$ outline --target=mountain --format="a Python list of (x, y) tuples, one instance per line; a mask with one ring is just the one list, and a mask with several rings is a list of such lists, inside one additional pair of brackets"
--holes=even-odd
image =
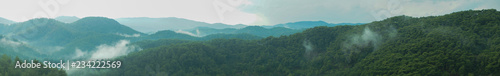
[[(144, 33), (149, 33), (158, 31), (163, 30), (194, 30), (198, 28), (207, 28), (222, 29), (231, 28), (238, 29), (243, 28), (247, 26), (252, 26), (250, 25), (244, 25), (240, 24), (236, 25), (229, 25), (218, 23), (211, 24), (207, 23), (190, 20), (179, 18), (170, 17), (168, 18), (153, 18), (141, 17), (137, 17), (135, 18), (117, 18), (116, 21), (127, 26)], [(296, 29), (298, 30), (310, 28), (318, 26), (327, 26), (332, 27), (338, 25), (360, 25), (365, 23), (341, 23), (335, 24), (329, 23), (322, 21), (301, 21), (299, 22), (294, 22), (269, 26), (262, 26), (260, 27), (270, 28), (279, 27), (283, 27), (291, 29)], [(209, 34), (205, 34), (203, 35), (207, 35)]]
[(144, 37), (144, 38), (152, 40), (163, 39), (172, 39), (189, 40), (205, 40), (218, 39), (222, 38), (223, 39), (232, 39), (234, 38), (248, 40), (260, 39), (263, 38), (252, 34), (243, 33), (227, 34), (211, 34), (206, 36), (200, 37), (196, 37), (180, 33), (178, 33), (173, 31), (167, 30), (163, 30), (165, 31), (160, 31), (150, 35)]
[(27, 53), (30, 49), (35, 50), (30, 52), (37, 55), (28, 54), (24, 55), (30, 55), (29, 57), (52, 57), (73, 58), (77, 52), (81, 52), (88, 53), (92, 53), (99, 49), (99, 46), (112, 45), (118, 42), (122, 41), (133, 42), (145, 40), (170, 39), (195, 40), (197, 41), (202, 40), (207, 40), (223, 38), (224, 39), (238, 38), (245, 39), (259, 39), (263, 38), (254, 35), (246, 34), (217, 34), (209, 35), (206, 37), (197, 37), (184, 34), (168, 30), (160, 31), (150, 35), (144, 34), (119, 23), (115, 20), (103, 17), (86, 17), (71, 23), (64, 23), (54, 19), (43, 18), (39, 18), (30, 20), (23, 22), (8, 25), (0, 24), (0, 34), (10, 39), (6, 40), (14, 39), (18, 43), (24, 43), (22, 47), (26, 46), (25, 51), (20, 53), (16, 52), (15, 48), (8, 47), (4, 47), (5, 45), (0, 46), (5, 50), (11, 50), (4, 53), (11, 54), (15, 54), (19, 56), (23, 55), (22, 53)]
[(264, 28), (259, 26), (249, 26), (244, 28), (234, 31), (236, 32), (234, 33), (247, 33), (257, 35), (263, 37), (273, 36), (275, 37), (284, 36), (292, 34), (303, 31), (301, 30), (297, 30), (289, 29), (281, 27), (277, 27), (269, 29)]
[(75, 22), (70, 24), (66, 23), (63, 23), (53, 19), (43, 18), (34, 19), (23, 22), (12, 24), (8, 26), (0, 28), (6, 30), (0, 30), (2, 34), (8, 37), (24, 42), (32, 48), (37, 49), (40, 54), (52, 56), (61, 56), (68, 55), (68, 50), (75, 50), (74, 48), (81, 47), (79, 49), (90, 50), (101, 44), (106, 44), (113, 43), (118, 40), (126, 38), (116, 34), (143, 34), (120, 24), (112, 19), (99, 17), (88, 17)]
[(35, 43), (36, 44), (40, 42), (41, 43), (51, 43), (49, 44), (39, 44), (42, 45), (54, 45), (63, 44), (70, 40), (67, 39), (73, 37), (74, 37), (77, 32), (71, 31), (74, 29), (68, 28), (65, 25), (65, 24), (52, 19), (42, 18), (37, 18), (39, 19), (34, 19), (23, 22), (12, 24), (4, 29), (6, 29), (7, 30), (2, 30), (4, 35), (10, 36), (13, 38), (18, 39), (22, 41), (26, 41)]
[(262, 37), (250, 34), (244, 33), (240, 33), (238, 34), (213, 34), (205, 36), (200, 40), (205, 40), (220, 39), (235, 39), (250, 40), (256, 40), (264, 38)]
[(322, 21), (300, 21), (298, 22), (292, 22), (283, 24), (279, 24), (272, 26), (275, 27), (282, 27), (294, 29), (303, 29), (312, 28), (318, 26), (326, 26), (331, 27), (339, 25), (361, 25), (365, 23), (343, 23), (333, 24)]
[(162, 39), (166, 38), (171, 39), (185, 39), (190, 40), (195, 39), (197, 38), (186, 34), (177, 33), (173, 31), (167, 30), (162, 30), (164, 31), (159, 31), (153, 34), (147, 36), (147, 38), (152, 39)]
[(170, 17), (168, 18), (153, 18), (141, 17), (138, 17), (134, 18), (120, 18), (114, 19), (117, 21), (122, 24), (130, 27), (136, 30), (141, 32), (146, 33), (154, 32), (162, 30), (180, 30), (191, 29), (197, 27), (207, 27), (220, 29), (225, 28), (241, 28), (246, 26), (244, 25), (229, 25), (218, 23), (212, 24), (201, 22), (190, 20), (179, 18)]
[(128, 34), (142, 34), (142, 33), (123, 25), (112, 19), (103, 17), (86, 17), (70, 24), (71, 28), (75, 28), (75, 30), (90, 32), (103, 33), (111, 33)]
[(9, 24), (16, 23), (16, 22), (3, 18), (0, 17), (0, 24)]
[(76, 21), (80, 19), (81, 18), (79, 18), (75, 16), (59, 16), (54, 19), (57, 20), (61, 22), (67, 23), (71, 23)]
[[(114, 69), (103, 71), (105, 75), (172, 75), (176, 76), (209, 75), (228, 75), (232, 76), (243, 75), (271, 76), (298, 75), (298, 76), (309, 75), (316, 76), (320, 75), (331, 76), (365, 76), (388, 75), (416, 75), (447, 76), (451, 75), (455, 76), (464, 75), (500, 75), (499, 57), (500, 51), (500, 12), (493, 9), (487, 10), (472, 10), (456, 12), (440, 16), (418, 17), (398, 16), (357, 26), (343, 25), (332, 27), (321, 26), (307, 29), (302, 32), (286, 36), (274, 37), (269, 37), (258, 40), (220, 39), (205, 41), (184, 42), (172, 43), (161, 41), (149, 41), (152, 47), (115, 59), (126, 62), (121, 65), (134, 65), (132, 66), (124, 66), (119, 69)], [(149, 46), (147, 42), (139, 44), (141, 46)]]
[(198, 27), (193, 30), (188, 31), (193, 34), (198, 34), (196, 35), (204, 36), (214, 34), (244, 34), (242, 33), (250, 34), (262, 37), (266, 37), (271, 36), (277, 37), (287, 35), (289, 35), (303, 31), (299, 29), (292, 29), (281, 27), (266, 28), (261, 26), (249, 26), (242, 28), (238, 29), (232, 28), (216, 29), (207, 27)]
[[(42, 55), (36, 51), (36, 49), (30, 46), (25, 43), (15, 39), (10, 38), (0, 35), (0, 54), (6, 54), (15, 56), (19, 56), (21, 58), (29, 58), (40, 57), (44, 57), (44, 55)], [(11, 50), (12, 51), (7, 51), (7, 50)]]
[(62, 46), (76, 39), (90, 36), (94, 35), (105, 34), (143, 34), (130, 28), (120, 24), (112, 19), (101, 17), (87, 17), (70, 24), (60, 22), (56, 20), (44, 18), (34, 19), (28, 21), (15, 24), (11, 24), (11, 25), (4, 28), (7, 30), (2, 30), (2, 34), (18, 39), (25, 41), (32, 42), (38, 45), (49, 45)]
[(5, 34), (4, 31), (1, 30), (6, 30), (8, 26), (9, 25), (3, 24), (0, 23), (0, 34)]

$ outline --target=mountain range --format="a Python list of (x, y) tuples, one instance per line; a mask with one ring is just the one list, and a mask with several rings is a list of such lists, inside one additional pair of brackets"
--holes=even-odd
[(80, 19), (81, 18), (79, 18), (75, 16), (59, 16), (53, 19), (66, 23), (72, 23)]
[(0, 24), (11, 24), (16, 22), (3, 18), (0, 17)]
[[(20, 73), (10, 74), (5, 73), (24, 71), (7, 67), (3, 65), (13, 65), (12, 58), (18, 61), (22, 59), (59, 60), (102, 60), (123, 61), (123, 65), (118, 69), (79, 69), (75, 72), (68, 73), (71, 75), (93, 75), (121, 76), (164, 75), (185, 76), (208, 75), (212, 76), (223, 75), (236, 76), (245, 75), (268, 76), (312, 76), (324, 75), (329, 76), (365, 76), (388, 75), (422, 75), (437, 76), (484, 75), (495, 76), (500, 75), (500, 29), (500, 12), (494, 9), (474, 10), (461, 11), (439, 16), (417, 17), (403, 16), (397, 16), (382, 20), (369, 23), (349, 23), (333, 24), (320, 21), (305, 21), (288, 23), (271, 26), (259, 26), (211, 24), (176, 18), (132, 18), (117, 20), (104, 17), (87, 17), (83, 18), (71, 17), (54, 19), (44, 18), (33, 19), (22, 22), (0, 23), (0, 54), (4, 54), (0, 59), (0, 64), (4, 71), (0, 71), (1, 75), (20, 75)], [(52, 72), (57, 72), (66, 75), (65, 70), (52, 69)], [(148, 25), (141, 31), (136, 31), (142, 25)], [(30, 73), (40, 74), (29, 69)], [(46, 69), (43, 73), (50, 73)], [(151, 27), (162, 27), (153, 29)]]
[(238, 76), (243, 75), (254, 76), (379, 76), (399, 75), (434, 76), (496, 76), (500, 75), (500, 12), (494, 9), (487, 10), (471, 10), (456, 12), (440, 16), (416, 17), (404, 16), (396, 16), (383, 20), (355, 26), (349, 25), (341, 25), (333, 27), (321, 26), (307, 29), (301, 32), (290, 35), (277, 37), (269, 37), (257, 40), (225, 39), (217, 39), (206, 41), (188, 41), (166, 40), (147, 41), (136, 43), (140, 46), (148, 46), (142, 51), (134, 52), (125, 56), (119, 57), (113, 60), (127, 61), (122, 65), (134, 65), (132, 66), (125, 66), (120, 69), (114, 69), (102, 71), (98, 74), (111, 75), (163, 75), (186, 76), (207, 75), (214, 76), (221, 75)]
[[(13, 23), (8, 25), (4, 24), (0, 24), (0, 35), (4, 36), (7, 39), (14, 39), (19, 42), (23, 42), (25, 46), (29, 46), (29, 49), (33, 49), (34, 53), (39, 53), (35, 56), (46, 57), (66, 57), (73, 56), (76, 51), (74, 50), (82, 50), (82, 52), (94, 52), (94, 50), (98, 49), (97, 46), (104, 45), (111, 45), (122, 40), (128, 40), (132, 42), (144, 40), (169, 39), (198, 40), (208, 40), (221, 38), (226, 39), (232, 39), (232, 38), (253, 40), (255, 39), (259, 39), (270, 36), (276, 37), (289, 35), (294, 33), (301, 32), (302, 30), (280, 27), (266, 28), (259, 26), (255, 26), (237, 25), (241, 28), (229, 27), (234, 25), (214, 24), (207, 24), (200, 22), (195, 22), (192, 24), (200, 24), (204, 26), (211, 26), (209, 27), (198, 27), (196, 31), (192, 30), (188, 31), (177, 30), (179, 31), (165, 30), (155, 32), (151, 34), (146, 34), (135, 30), (113, 19), (102, 17), (86, 17), (80, 19), (76, 17), (59, 17), (55, 19), (43, 18), (34, 19), (23, 22)], [(12, 52), (3, 52), (7, 54)], [(79, 19), (75, 21), (71, 21), (71, 20)], [(176, 21), (180, 19), (172, 19)], [(183, 20), (189, 22), (191, 20)], [(224, 29), (216, 29), (220, 27)]]
[[(246, 25), (240, 24), (234, 25), (230, 25), (218, 23), (213, 23), (213, 24), (184, 19), (180, 18), (168, 17), (170, 18), (155, 18), (141, 17), (138, 17), (134, 18), (117, 18), (116, 20), (120, 23), (121, 23), (141, 32), (146, 33), (150, 33), (162, 30), (172, 30), (176, 31), (178, 30), (191, 31), (192, 34), (197, 32), (192, 32), (192, 30), (196, 30), (196, 29), (205, 27), (209, 28), (218, 29), (223, 29), (230, 28), (239, 29), (248, 26), (257, 26), (255, 25)], [(298, 30), (310, 28), (318, 26), (327, 26), (332, 27), (338, 25), (360, 25), (365, 23), (339, 23), (337, 24), (329, 23), (322, 21), (300, 21), (298, 22), (294, 22), (281, 24), (273, 25), (259, 25), (262, 27), (268, 28), (268, 29), (276, 27), (283, 27), (285, 28)]]
[(219, 29), (228, 28), (242, 28), (246, 26), (244, 25), (229, 25), (218, 23), (211, 24), (207, 23), (190, 20), (179, 18), (170, 17), (168, 18), (153, 18), (141, 17), (138, 17), (134, 18), (118, 18), (115, 20), (122, 24), (126, 25), (137, 30), (138, 31), (145, 33), (150, 33), (163, 30), (181, 30), (192, 29), (198, 27), (207, 27)]

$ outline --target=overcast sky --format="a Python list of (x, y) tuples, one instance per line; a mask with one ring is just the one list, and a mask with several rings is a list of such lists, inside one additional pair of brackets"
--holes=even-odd
[(0, 0), (0, 17), (19, 22), (38, 17), (45, 17), (54, 18), (58, 16), (76, 16), (80, 18), (91, 16), (100, 16), (112, 18), (135, 17), (175, 17), (210, 23), (241, 24), (262, 25), (271, 25), (290, 22), (301, 21), (325, 21), (331, 23), (366, 23), (383, 19), (394, 16), (405, 15), (416, 17), (435, 15), (442, 15), (458, 11), (473, 9), (473, 10), (484, 9), (500, 9), (500, 0)]

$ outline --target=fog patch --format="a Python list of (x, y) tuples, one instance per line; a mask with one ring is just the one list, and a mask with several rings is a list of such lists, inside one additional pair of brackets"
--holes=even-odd
[(80, 49), (76, 48), (75, 51), (74, 57), (71, 58), (73, 59), (82, 58), (83, 56), (87, 54), (87, 52), (84, 52)]
[(368, 47), (373, 47), (373, 51), (377, 48), (381, 41), (381, 35), (371, 30), (370, 28), (366, 27), (365, 27), (362, 33), (363, 34), (356, 34), (351, 36), (347, 41), (343, 43), (342, 51), (344, 52), (344, 55), (348, 64), (351, 60), (351, 56), (353, 56), (353, 54), (357, 54), (361, 52), (363, 48), (364, 49), (366, 49)]
[(192, 33), (187, 31), (179, 30), (174, 32), (184, 34), (196, 37), (202, 37), (198, 34), (200, 34), (198, 28), (197, 30), (197, 34)]
[[(130, 42), (129, 40), (122, 40), (110, 45), (106, 44), (102, 44), (98, 46), (97, 45), (95, 50), (92, 50), (95, 52), (87, 52), (83, 51), (80, 49), (76, 48), (75, 51), (73, 59), (82, 60), (93, 60), (110, 59), (121, 56), (126, 55), (131, 52), (141, 50), (143, 50), (139, 47), (134, 45), (130, 45), (129, 46)], [(93, 76), (102, 74), (110, 71), (112, 69), (102, 69), (97, 71), (93, 69), (72, 69), (70, 70), (66, 70), (66, 73), (70, 76)], [(89, 57), (90, 55), (90, 59)]]
[(344, 47), (352, 48), (350, 47), (352, 46), (356, 46), (354, 45), (361, 46), (366, 46), (371, 45), (378, 46), (378, 42), (379, 43), (382, 36), (379, 34), (371, 30), (370, 28), (366, 27), (361, 35), (354, 35), (350, 38), (350, 42), (345, 45), (349, 45)]
[(15, 47), (19, 46), (24, 43), (20, 42), (8, 39), (4, 38), (3, 38), (1, 39), (0, 40), (0, 44), (9, 46), (14, 47)]
[(55, 52), (61, 51), (61, 50), (65, 48), (61, 46), (37, 46), (36, 48), (35, 46), (35, 51), (39, 52), (41, 54), (45, 54), (50, 55)]
[(18, 41), (12, 39), (8, 39), (4, 37), (0, 39), (0, 47), (8, 47), (13, 49), (11, 50), (18, 52), (20, 47), (26, 43)]
[(116, 33), (118, 35), (125, 37), (140, 37), (142, 35), (138, 34), (134, 34), (130, 35), (126, 34)]
[(308, 59), (310, 59), (314, 57), (314, 55), (312, 55), (314, 48), (313, 50), (313, 46), (312, 43), (308, 40), (304, 40), (302, 45), (303, 45), (305, 49), (305, 53), (304, 56)]
[(396, 37), (398, 32), (397, 29), (391, 26), (390, 27), (387, 31), (388, 32), (388, 36), (391, 38)]
[(129, 53), (137, 50), (140, 49), (135, 47), (137, 46), (129, 46), (127, 45), (131, 42), (127, 40), (120, 40), (120, 41), (113, 45), (102, 44), (102, 45), (97, 46), (95, 51), (91, 54), (91, 58), (89, 59), (107, 59), (116, 57), (128, 54)]

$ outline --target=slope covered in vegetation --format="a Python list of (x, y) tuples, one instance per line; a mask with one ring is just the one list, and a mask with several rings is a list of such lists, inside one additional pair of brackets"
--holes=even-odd
[[(117, 59), (124, 62), (122, 69), (113, 69), (106, 74), (111, 75), (188, 75), (227, 75), (231, 76), (236, 75), (257, 75), (272, 76), (295, 75), (361, 75), (365, 76), (380, 75), (500, 75), (500, 12), (491, 8), (490, 10), (473, 10), (457, 12), (441, 16), (434, 16), (417, 18), (405, 16), (397, 16), (383, 20), (357, 26), (315, 27), (293, 35), (277, 37), (270, 37), (259, 40), (217, 39), (208, 41), (182, 42), (173, 44), (166, 42), (167, 45), (158, 46), (158, 45), (142, 51), (133, 53)], [(149, 44), (161, 44), (165, 41), (156, 43), (152, 40)]]

